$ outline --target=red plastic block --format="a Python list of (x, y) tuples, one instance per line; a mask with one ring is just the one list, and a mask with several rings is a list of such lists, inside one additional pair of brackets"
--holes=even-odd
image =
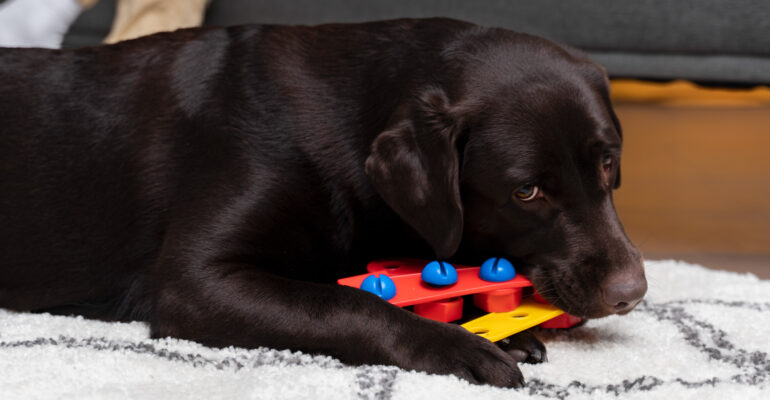
[(545, 304), (551, 304), (546, 300), (536, 291), (534, 291), (532, 298), (537, 302)]
[(522, 292), (521, 288), (511, 288), (507, 289), (500, 289), (488, 292), (481, 293), (473, 295), (473, 301), (475, 306), (488, 312), (505, 312), (512, 311), (520, 305), (522, 300)]
[(540, 323), (540, 327), (552, 329), (557, 328), (569, 328), (582, 321), (580, 318), (566, 313), (564, 313), (556, 317), (541, 324)]
[(463, 300), (462, 296), (457, 298), (453, 298), (441, 300), (433, 302), (418, 304), (414, 305), (414, 312), (419, 315), (426, 318), (442, 322), (449, 322), (457, 320), (462, 317), (463, 305)]
[(423, 282), (421, 278), (421, 272), (427, 261), (408, 259), (395, 259), (371, 262), (367, 267), (369, 274), (365, 274), (337, 280), (339, 284), (359, 288), (364, 279), (372, 273), (379, 273), (387, 275), (393, 280), (396, 286), (396, 295), (389, 302), (402, 307), (472, 294), (487, 292), (499, 289), (528, 287), (532, 285), (529, 280), (520, 275), (509, 281), (503, 282), (490, 282), (480, 279), (478, 275), (479, 267), (471, 267), (459, 265), (454, 265), (458, 274), (458, 282), (452, 285), (441, 287), (435, 287)]

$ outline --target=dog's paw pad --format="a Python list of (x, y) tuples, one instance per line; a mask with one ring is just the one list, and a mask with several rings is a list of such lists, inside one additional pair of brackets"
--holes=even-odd
[(499, 347), (505, 351), (518, 362), (529, 363), (540, 363), (548, 361), (545, 347), (536, 336), (528, 331), (524, 331), (498, 342)]

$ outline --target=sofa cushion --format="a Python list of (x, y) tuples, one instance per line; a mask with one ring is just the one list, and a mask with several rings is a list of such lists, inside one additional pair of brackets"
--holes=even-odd
[[(556, 0), (369, 0), (365, 1), (343, 0), (214, 0), (205, 19), (205, 25), (228, 25), (250, 23), (289, 24), (315, 24), (335, 22), (355, 22), (406, 17), (424, 17), (443, 16), (462, 19), (488, 26), (497, 26), (539, 35), (584, 49), (596, 60), (606, 66), (611, 76), (660, 80), (685, 79), (706, 83), (734, 85), (770, 84), (770, 2), (761, 0), (587, 0), (576, 2)], [(83, 14), (65, 39), (65, 46), (95, 44), (105, 35), (114, 10), (114, 0), (102, 0), (97, 7)]]

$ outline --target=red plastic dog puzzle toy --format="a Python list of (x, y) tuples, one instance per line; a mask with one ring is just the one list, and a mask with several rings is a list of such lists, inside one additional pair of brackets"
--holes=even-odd
[[(461, 319), (464, 301), (462, 296), (473, 295), (474, 306), (491, 313), (461, 325), (467, 329), (492, 341), (497, 341), (538, 324), (548, 328), (567, 328), (580, 322), (579, 318), (570, 315), (549, 304), (540, 296), (522, 301), (522, 288), (531, 287), (531, 282), (523, 276), (516, 276), (510, 263), (503, 259), (490, 259), (480, 267), (464, 266), (410, 259), (375, 260), (367, 265), (368, 274), (340, 279), (337, 283), (370, 291), (397, 306), (414, 306), (414, 312), (423, 317), (443, 322), (449, 322)], [(440, 274), (440, 278), (449, 277), (451, 283), (456, 270), (456, 282), (439, 286), (430, 284), (425, 281), (426, 274)], [(482, 278), (498, 280), (507, 279), (503, 281), (490, 281)]]

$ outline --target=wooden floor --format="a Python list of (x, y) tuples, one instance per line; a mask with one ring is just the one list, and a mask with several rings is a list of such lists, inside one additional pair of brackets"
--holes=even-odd
[(770, 101), (770, 97), (756, 96), (755, 101), (747, 101), (741, 92), (722, 94), (723, 102), (708, 92), (700, 96), (696, 90), (685, 96), (628, 96), (621, 81), (613, 84), (620, 92), (614, 96), (615, 108), (624, 130), (624, 150), (622, 162), (622, 185), (615, 195), (617, 209), (629, 235), (648, 259), (675, 258), (702, 264), (708, 267), (752, 272), (765, 279), (770, 279)]

